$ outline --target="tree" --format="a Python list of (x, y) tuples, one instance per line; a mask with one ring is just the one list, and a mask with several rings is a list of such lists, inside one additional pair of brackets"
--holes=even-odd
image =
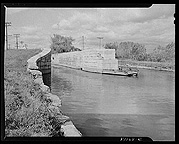
[(168, 44), (164, 47), (160, 46), (160, 45), (153, 50), (153, 52), (148, 55), (148, 60), (156, 62), (159, 62), (172, 61), (175, 59), (175, 44), (176, 43), (172, 42)]
[(21, 46), (23, 49), (23, 46), (24, 42), (22, 41), (20, 41)]
[(139, 60), (145, 60), (146, 58), (146, 50), (144, 45), (138, 43), (130, 42), (125, 42), (117, 43), (119, 42), (116, 42), (112, 43), (107, 43), (105, 46), (106, 49), (115, 49), (115, 52), (116, 58), (130, 59)]
[(130, 54), (132, 58), (132, 59), (141, 61), (146, 59), (146, 50), (144, 45), (137, 43), (136, 42), (133, 46), (131, 51)]
[(69, 52), (73, 50), (74, 49), (72, 45), (72, 42), (75, 40), (71, 37), (66, 37), (56, 34), (54, 34), (52, 38), (51, 36), (51, 40), (52, 42), (50, 48), (52, 49), (52, 53), (56, 53)]
[(171, 61), (172, 60), (175, 58), (175, 44), (176, 43), (172, 42), (168, 44), (165, 49), (166, 59), (167, 60)]

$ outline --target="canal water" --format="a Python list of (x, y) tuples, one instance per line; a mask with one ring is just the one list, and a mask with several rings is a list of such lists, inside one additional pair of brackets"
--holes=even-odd
[(81, 132), (85, 136), (95, 136), (120, 137), (124, 136), (137, 137), (141, 136), (144, 137), (149, 137), (155, 140), (175, 140), (175, 77), (173, 72), (166, 72), (151, 70), (140, 69), (139, 78), (97, 74), (85, 72), (78, 70), (62, 67), (52, 67), (51, 74), (51, 92), (59, 96), (62, 100), (62, 111), (71, 118), (75, 125)]

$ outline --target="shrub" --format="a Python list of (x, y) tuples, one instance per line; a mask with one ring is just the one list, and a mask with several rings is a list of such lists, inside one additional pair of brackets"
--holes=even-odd
[(115, 42), (113, 43), (109, 43), (105, 44), (105, 48), (108, 49), (115, 49), (115, 54), (116, 58), (127, 59), (131, 59), (141, 61), (148, 61), (159, 62), (174, 61), (175, 57), (175, 43), (172, 43), (174, 42), (168, 44), (164, 47), (160, 46), (160, 45), (153, 50), (154, 51), (150, 53), (146, 53), (146, 50), (144, 45), (142, 44), (131, 42), (125, 42), (117, 43), (119, 42)]
[(5, 94), (5, 132), (6, 136), (23, 136), (44, 135), (50, 135), (52, 130), (52, 127), (49, 120), (50, 116), (45, 99), (45, 97), (41, 90), (39, 85), (34, 83), (30, 75), (31, 74), (12, 71), (10, 71), (5, 74), (4, 82), (5, 86), (4, 88)]
[(50, 48), (52, 49), (52, 54), (56, 53), (60, 53), (74, 51), (79, 51), (79, 49), (74, 47), (73, 45), (72, 47), (72, 42), (75, 40), (71, 37), (66, 37), (56, 34), (54, 34), (52, 38), (51, 36), (51, 44)]

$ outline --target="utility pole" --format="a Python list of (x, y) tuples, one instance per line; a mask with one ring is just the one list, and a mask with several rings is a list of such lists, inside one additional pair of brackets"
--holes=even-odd
[(18, 37), (21, 35), (19, 34), (14, 34), (14, 35), (16, 38), (16, 46), (18, 50)]
[[(8, 44), (9, 42), (9, 37), (13, 36), (12, 35), (8, 35), (7, 39), (8, 37)], [(9, 46), (8, 49), (10, 49), (10, 44), (7, 45)]]
[(11, 22), (5, 22), (6, 32), (6, 50), (8, 50), (8, 34), (7, 27), (10, 26), (11, 26)]
[(103, 37), (97, 37), (100, 41), (100, 48), (102, 48), (102, 41)]
[[(8, 41), (10, 36), (11, 37), (13, 35), (8, 35), (7, 39), (8, 37)], [(9, 46), (8, 49), (10, 49), (10, 44), (7, 45)]]
[(83, 48), (84, 51), (84, 36), (82, 36)]

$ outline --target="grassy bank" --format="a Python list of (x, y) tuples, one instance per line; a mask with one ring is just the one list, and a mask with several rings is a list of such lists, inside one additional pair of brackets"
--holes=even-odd
[(173, 62), (158, 62), (142, 61), (138, 61), (127, 59), (123, 60), (119, 59), (118, 62), (120, 67), (120, 65), (125, 65), (127, 64), (132, 67), (143, 68), (148, 69), (161, 70), (170, 71), (174, 71), (175, 69), (175, 63)]
[(5, 52), (4, 75), (4, 87), (5, 109), (5, 136), (9, 137), (10, 136), (49, 136), (53, 134), (54, 129), (51, 124), (53, 120), (50, 119), (50, 113), (47, 107), (49, 102), (40, 88), (40, 85), (35, 83), (32, 77), (27, 71), (27, 60), (41, 51), (42, 50), (9, 50)]
[(27, 49), (23, 49), (15, 50), (17, 49), (13, 49), (5, 51), (4, 56), (5, 57), (4, 60), (4, 66), (5, 70), (8, 69), (9, 69), (17, 71), (26, 71), (27, 69), (27, 60), (33, 56), (41, 52), (41, 50), (39, 49), (31, 49), (25, 50)]
[(51, 129), (52, 129), (49, 119), (50, 118), (49, 113), (47, 107), (47, 103), (45, 100), (45, 96), (43, 92), (41, 91), (40, 86), (39, 84), (35, 84), (30, 74), (24, 72), (9, 71), (11, 72), (6, 73), (4, 77), (4, 82), (5, 104), (5, 134), (7, 137), (12, 136), (41, 136), (39, 135), (47, 136), (51, 133)]

